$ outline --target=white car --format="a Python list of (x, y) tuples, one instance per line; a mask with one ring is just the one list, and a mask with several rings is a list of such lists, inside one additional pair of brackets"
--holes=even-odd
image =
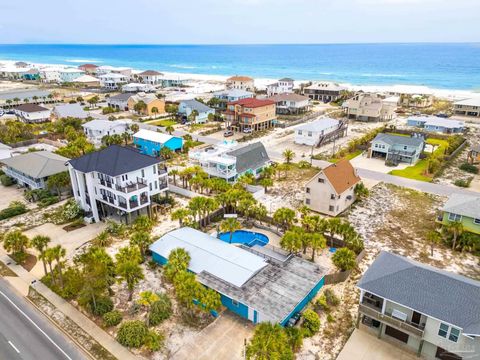
[(252, 129), (250, 128), (244, 128), (243, 133), (248, 134), (252, 133)]

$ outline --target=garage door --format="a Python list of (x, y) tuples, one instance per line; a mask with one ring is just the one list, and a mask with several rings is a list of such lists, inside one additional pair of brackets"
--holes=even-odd
[(385, 333), (385, 334), (390, 336), (405, 343), (409, 342), (408, 341), (409, 335), (401, 331), (389, 326), (386, 326)]
[(455, 354), (447, 352), (447, 351), (439, 347), (437, 347), (436, 356), (437, 359), (444, 360), (462, 360), (462, 357), (459, 356)]

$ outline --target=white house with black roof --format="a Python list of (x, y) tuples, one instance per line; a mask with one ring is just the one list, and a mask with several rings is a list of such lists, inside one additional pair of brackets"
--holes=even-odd
[(387, 338), (401, 346), (409, 348), (424, 358), (449, 360), (468, 359), (480, 359), (480, 282), (469, 278), (428, 266), (401, 256), (383, 251), (367, 270), (357, 285), (360, 290), (360, 300), (357, 326), (372, 331), (380, 338)]
[(256, 142), (233, 150), (227, 146), (211, 146), (198, 150), (193, 151), (189, 153), (189, 158), (194, 162), (199, 164), (207, 174), (213, 177), (217, 177), (222, 178), (229, 182), (235, 182), (239, 176), (249, 173), (253, 174), (258, 179), (263, 169), (271, 164), (271, 161), (264, 146), (261, 142)]
[(152, 197), (168, 190), (167, 171), (159, 159), (142, 154), (133, 148), (116, 145), (112, 145), (102, 150), (93, 152), (67, 162), (73, 190), (75, 198), (90, 218), (97, 222), (108, 216), (116, 216), (130, 223), (133, 215), (138, 215), (145, 212), (151, 215)]
[(380, 158), (384, 158), (386, 162), (390, 162), (396, 165), (402, 162), (414, 165), (420, 158), (425, 146), (425, 141), (423, 137), (419, 136), (405, 136), (383, 133), (379, 133), (372, 141), (369, 151), (369, 157)]
[(109, 97), (107, 100), (107, 104), (108, 106), (121, 111), (128, 111), (128, 101), (132, 95), (131, 93), (127, 92), (126, 93), (122, 93), (114, 96)]

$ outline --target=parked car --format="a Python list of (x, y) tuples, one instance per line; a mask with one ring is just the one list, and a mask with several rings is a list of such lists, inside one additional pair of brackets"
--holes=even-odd
[(252, 133), (252, 129), (250, 128), (244, 128), (243, 133), (248, 134)]
[(229, 130), (228, 130), (224, 132), (224, 137), (229, 137), (234, 135), (233, 131)]
[(292, 327), (296, 325), (298, 322), (301, 316), (302, 315), (298, 312), (297, 312), (289, 319), (286, 326), (288, 327)]
[(444, 118), (448, 118), (449, 116), (448, 114), (444, 113), (440, 113), (436, 114), (437, 117)]
[(2, 110), (0, 110), (0, 117), (4, 115), (4, 111)]

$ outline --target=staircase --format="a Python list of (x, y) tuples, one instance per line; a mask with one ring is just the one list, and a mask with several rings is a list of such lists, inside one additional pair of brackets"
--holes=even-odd
[(317, 148), (332, 141), (342, 137), (346, 135), (348, 128), (348, 121), (346, 120), (341, 120), (337, 129), (319, 137), (319, 139), (316, 145)]

